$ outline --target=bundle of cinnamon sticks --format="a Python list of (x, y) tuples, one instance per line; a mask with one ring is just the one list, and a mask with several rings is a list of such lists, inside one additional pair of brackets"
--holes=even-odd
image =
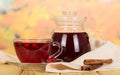
[(113, 60), (111, 59), (86, 59), (83, 61), (84, 65), (82, 67), (81, 65), (81, 70), (86, 71), (90, 71), (96, 69), (100, 67), (104, 64), (109, 64), (113, 62)]

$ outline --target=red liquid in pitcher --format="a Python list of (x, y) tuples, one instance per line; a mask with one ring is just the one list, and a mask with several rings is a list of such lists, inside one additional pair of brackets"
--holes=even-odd
[(26, 63), (39, 63), (43, 62), (47, 60), (49, 55), (49, 43), (39, 43), (25, 42), (14, 42), (14, 44), (17, 55), (21, 62)]
[[(62, 59), (63, 59), (63, 61), (69, 62), (77, 58), (87, 52), (91, 50), (89, 40), (89, 38), (86, 32), (82, 32), (78, 33), (80, 32), (70, 33), (66, 33), (62, 32), (64, 33), (56, 32), (55, 32), (52, 37), (53, 41), (56, 41), (60, 43), (63, 48), (63, 50), (62, 54), (57, 58)], [(57, 51), (58, 48), (56, 47), (52, 47), (52, 52), (50, 53), (55, 53), (53, 52)]]

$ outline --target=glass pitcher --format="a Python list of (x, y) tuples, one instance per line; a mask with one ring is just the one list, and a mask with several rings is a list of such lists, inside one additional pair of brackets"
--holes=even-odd
[[(54, 20), (56, 23), (58, 27), (57, 27), (52, 35), (52, 40), (55, 41), (59, 42), (61, 44), (63, 51), (60, 56), (56, 57), (60, 59), (61, 59), (66, 62), (68, 62), (72, 61), (85, 53), (91, 50), (89, 40), (88, 34), (84, 31), (83, 32), (84, 27), (83, 29), (83, 24), (86, 20), (88, 18), (84, 17), (81, 17), (77, 16), (77, 12), (75, 11), (63, 11), (63, 15), (61, 16), (55, 17)], [(57, 47), (53, 46), (51, 51), (53, 51), (50, 53), (55, 53), (57, 51)]]

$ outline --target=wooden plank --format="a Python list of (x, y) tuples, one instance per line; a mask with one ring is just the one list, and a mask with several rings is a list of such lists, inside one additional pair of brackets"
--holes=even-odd
[(20, 75), (22, 72), (21, 68), (18, 67), (13, 65), (5, 64), (0, 64), (0, 75)]
[(38, 71), (30, 70), (24, 70), (22, 74), (23, 75), (60, 75), (60, 73), (52, 73), (43, 71), (39, 71), (38, 69)]
[(80, 73), (73, 72), (69, 72), (71, 73), (61, 73), (61, 75), (82, 75), (81, 71)]
[(65, 73), (61, 73), (61, 75), (100, 75), (96, 72), (91, 71), (89, 72), (77, 72)]
[(109, 70), (107, 71), (98, 71), (99, 75), (120, 75), (120, 70)]

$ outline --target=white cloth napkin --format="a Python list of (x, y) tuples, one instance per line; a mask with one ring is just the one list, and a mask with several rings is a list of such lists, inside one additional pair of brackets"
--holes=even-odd
[(101, 70), (116, 69), (120, 69), (120, 47), (116, 45), (109, 41), (108, 40), (105, 44), (97, 48), (96, 49), (89, 52), (81, 56), (73, 61), (68, 63), (69, 62), (64, 62), (50, 63), (46, 66), (46, 71), (49, 72), (78, 72), (82, 71), (79, 69), (81, 69), (81, 65), (83, 65), (83, 60), (86, 59), (107, 59), (112, 58), (113, 60), (114, 61), (110, 64), (106, 64), (101, 67), (95, 70)]
[(0, 51), (0, 63), (7, 63), (9, 61), (19, 61), (17, 57), (17, 56), (12, 55), (4, 52)]

